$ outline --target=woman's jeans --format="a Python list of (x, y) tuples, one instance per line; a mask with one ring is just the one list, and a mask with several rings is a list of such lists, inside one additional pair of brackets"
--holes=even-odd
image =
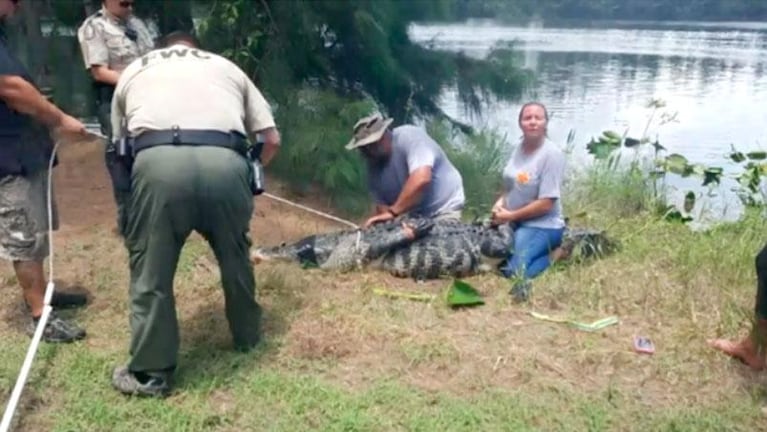
[(515, 275), (526, 280), (534, 278), (550, 266), (549, 253), (561, 245), (565, 228), (552, 229), (524, 226), (519, 226), (514, 231), (514, 241), (513, 248), (508, 259), (500, 268), (501, 273), (508, 278)]

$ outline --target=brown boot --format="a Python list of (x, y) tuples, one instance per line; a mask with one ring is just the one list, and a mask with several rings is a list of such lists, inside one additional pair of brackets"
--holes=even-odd
[(709, 340), (710, 346), (740, 360), (754, 370), (760, 371), (765, 368), (765, 355), (767, 347), (767, 320), (763, 319), (758, 319), (748, 336), (737, 343), (724, 339)]

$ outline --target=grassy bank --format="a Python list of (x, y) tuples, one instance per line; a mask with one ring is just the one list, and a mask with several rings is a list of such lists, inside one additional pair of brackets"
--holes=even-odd
[[(375, 288), (439, 294), (448, 286), (448, 279), (419, 284), (374, 272), (335, 275), (284, 265), (257, 266), (258, 296), (266, 311), (265, 342), (254, 354), (232, 353), (214, 257), (201, 238), (192, 237), (182, 252), (175, 283), (182, 341), (176, 394), (164, 401), (123, 398), (109, 387), (111, 368), (126, 360), (129, 339), (126, 255), (120, 242), (108, 234), (113, 222), (111, 208), (100, 218), (77, 217), (71, 199), (61, 202), (66, 229), (56, 237), (56, 277), (86, 286), (94, 296), (88, 308), (70, 313), (89, 330), (89, 338), (75, 345), (41, 347), (19, 410), (19, 430), (83, 431), (181, 430), (464, 431), (583, 431), (763, 431), (764, 378), (709, 349), (704, 342), (710, 337), (742, 335), (750, 322), (755, 286), (753, 257), (762, 245), (767, 223), (753, 210), (739, 221), (700, 233), (659, 218), (649, 193), (640, 193), (647, 184), (644, 179), (601, 167), (569, 182), (565, 205), (573, 224), (605, 229), (622, 244), (620, 252), (599, 261), (557, 266), (535, 281), (532, 301), (519, 306), (509, 302), (509, 281), (490, 275), (468, 279), (485, 296), (485, 306), (453, 311), (440, 301), (430, 303), (386, 298), (375, 295)], [(29, 339), (20, 334), (24, 316), (12, 271), (6, 267), (0, 274), (7, 295), (0, 302), (5, 317), (0, 323), (5, 348), (0, 356), (0, 382), (7, 401)], [(277, 242), (337, 227), (261, 200), (254, 221), (254, 238), (259, 242)], [(102, 163), (98, 147), (87, 153), (62, 155), (61, 191), (90, 188), (107, 180), (83, 172), (84, 160)], [(614, 314), (621, 322), (592, 334), (531, 317), (531, 311), (589, 322)], [(633, 335), (651, 337), (658, 351), (652, 356), (635, 354), (630, 348)], [(95, 191), (76, 203), (83, 215), (94, 198)], [(303, 142), (286, 140), (286, 150)], [(103, 202), (112, 202), (105, 189)]]

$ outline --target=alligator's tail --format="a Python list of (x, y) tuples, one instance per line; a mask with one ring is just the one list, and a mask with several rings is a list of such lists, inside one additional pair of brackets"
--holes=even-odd
[(620, 245), (618, 241), (609, 237), (604, 231), (591, 230), (585, 229), (568, 229), (565, 233), (561, 248), (565, 254), (566, 259), (574, 256), (578, 259), (601, 258), (612, 254), (620, 249)]

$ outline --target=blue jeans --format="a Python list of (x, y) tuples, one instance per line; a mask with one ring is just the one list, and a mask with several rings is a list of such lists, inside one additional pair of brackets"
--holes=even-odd
[(501, 273), (508, 278), (514, 275), (522, 276), (526, 279), (531, 279), (537, 276), (550, 266), (549, 252), (561, 245), (564, 232), (564, 228), (552, 229), (539, 228), (535, 227), (520, 226), (514, 230), (514, 241), (513, 248), (507, 261), (500, 268)]

